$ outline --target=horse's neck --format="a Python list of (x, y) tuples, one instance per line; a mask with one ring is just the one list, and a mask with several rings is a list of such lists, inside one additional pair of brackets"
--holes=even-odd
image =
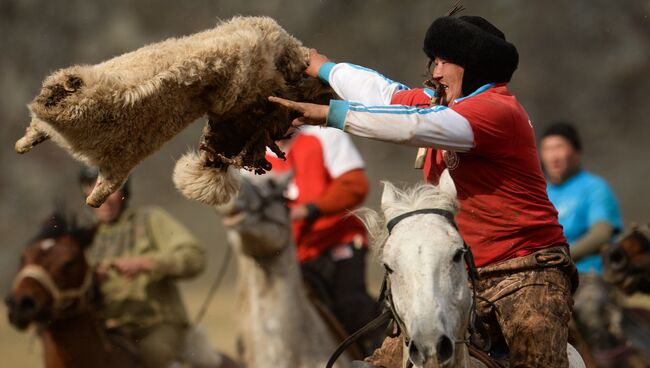
[(299, 265), (296, 258), (294, 245), (290, 244), (276, 256), (259, 260), (240, 254), (238, 258), (239, 296), (240, 309), (244, 317), (241, 325), (244, 344), (246, 366), (263, 367), (307, 367), (323, 365), (335, 347), (329, 332), (308, 299), (303, 286)]
[(69, 318), (55, 320), (43, 327), (41, 332), (46, 366), (47, 368), (62, 367), (70, 368), (75, 367), (87, 367), (93, 364), (97, 368), (97, 362), (101, 362), (103, 357), (107, 356), (110, 352), (107, 337), (92, 312), (88, 311)]

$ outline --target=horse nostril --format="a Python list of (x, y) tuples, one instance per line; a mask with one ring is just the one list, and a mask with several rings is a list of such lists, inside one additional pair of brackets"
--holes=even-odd
[(613, 250), (609, 255), (609, 259), (610, 267), (614, 270), (620, 270), (624, 269), (627, 265), (627, 257), (624, 251), (620, 248)]
[(36, 306), (36, 304), (33, 298), (26, 296), (25, 296), (20, 299), (18, 306), (18, 309), (23, 312), (30, 312), (34, 310)]
[(418, 349), (414, 341), (411, 341), (408, 346), (409, 356), (410, 361), (416, 365), (420, 366), (422, 365), (426, 362), (426, 358), (424, 354)]
[(436, 346), (438, 357), (439, 362), (443, 364), (447, 362), (452, 358), (454, 351), (454, 347), (452, 342), (450, 338), (443, 334), (440, 338)]

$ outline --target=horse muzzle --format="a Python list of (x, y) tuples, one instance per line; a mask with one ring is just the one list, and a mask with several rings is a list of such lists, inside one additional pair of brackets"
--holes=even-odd
[(425, 367), (443, 367), (452, 362), (454, 354), (454, 343), (447, 335), (442, 334), (438, 337), (434, 348), (432, 349), (418, 343), (417, 337), (413, 338), (408, 345), (408, 350), (409, 358), (416, 366)]
[(612, 247), (611, 249), (607, 249), (603, 254), (603, 258), (605, 258), (606, 262), (612, 270), (617, 272), (622, 271), (627, 268), (628, 264), (629, 264), (627, 255), (625, 251), (622, 247)]
[(42, 314), (42, 308), (35, 298), (28, 295), (22, 295), (16, 296), (10, 295), (5, 298), (5, 304), (7, 305), (9, 322), (18, 330), (25, 330), (30, 324), (38, 319)]

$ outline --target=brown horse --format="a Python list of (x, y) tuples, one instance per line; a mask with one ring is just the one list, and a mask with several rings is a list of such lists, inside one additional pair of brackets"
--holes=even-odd
[(643, 225), (634, 227), (631, 233), (615, 244), (608, 246), (603, 252), (604, 267), (606, 280), (622, 289), (625, 293), (630, 294), (637, 292), (650, 293), (650, 223)]
[(620, 312), (621, 317), (620, 328), (628, 343), (629, 348), (627, 365), (633, 367), (647, 367), (650, 360), (650, 309), (648, 305), (647, 296), (650, 292), (650, 223), (633, 227), (631, 232), (616, 243), (607, 246), (602, 253), (604, 264), (604, 276), (606, 281), (614, 285), (630, 297), (621, 298), (622, 305)]
[(106, 333), (94, 310), (99, 297), (98, 285), (95, 281), (93, 270), (88, 264), (84, 255), (84, 248), (91, 243), (92, 231), (77, 228), (61, 214), (55, 214), (46, 223), (39, 234), (33, 239), (22, 253), (20, 269), (14, 280), (11, 294), (6, 298), (10, 323), (20, 330), (24, 330), (32, 324), (36, 326), (43, 345), (45, 368), (78, 368), (138, 367), (137, 358), (127, 346)]

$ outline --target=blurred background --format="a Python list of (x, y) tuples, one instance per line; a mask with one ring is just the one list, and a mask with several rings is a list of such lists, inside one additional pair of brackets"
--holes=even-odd
[[(335, 60), (364, 65), (411, 86), (420, 86), (424, 78), (426, 58), (421, 50), (423, 35), (432, 20), (448, 11), (453, 1), (247, 0), (196, 0), (192, 1), (134, 0), (0, 0), (0, 173), (0, 294), (6, 295), (18, 265), (20, 251), (52, 209), (56, 199), (61, 199), (82, 218), (89, 215), (77, 186), (78, 163), (50, 141), (21, 157), (12, 149), (30, 120), (25, 105), (39, 92), (42, 79), (55, 70), (75, 64), (93, 64), (153, 42), (214, 27), (218, 20), (237, 15), (269, 15), (307, 46), (315, 48)], [(626, 225), (650, 220), (650, 194), (646, 188), (650, 178), (650, 121), (647, 97), (650, 86), (650, 0), (607, 1), (603, 0), (495, 0), (491, 1), (465, 0), (466, 15), (480, 15), (495, 23), (518, 48), (521, 61), (510, 88), (527, 110), (538, 134), (557, 118), (572, 121), (579, 127), (584, 147), (583, 161), (586, 168), (607, 179), (618, 197)], [(174, 190), (171, 175), (176, 158), (198, 142), (203, 123), (197, 121), (134, 170), (132, 205), (161, 205), (187, 226), (209, 249), (208, 271), (198, 279), (182, 285), (191, 314), (196, 314), (227, 246), (219, 217), (208, 207), (187, 200)], [(413, 169), (414, 149), (360, 139), (355, 140), (367, 163), (373, 188), (365, 204), (378, 207), (381, 180), (409, 183), (421, 180), (421, 172)], [(231, 263), (226, 281), (216, 296), (204, 324), (214, 344), (222, 351), (234, 353), (236, 314), (232, 289), (237, 271)], [(0, 308), (0, 354), (6, 367), (32, 367), (40, 365), (39, 343), (31, 343), (30, 335), (10, 329), (3, 304)], [(377, 268), (368, 270), (373, 293), (377, 291)]]

